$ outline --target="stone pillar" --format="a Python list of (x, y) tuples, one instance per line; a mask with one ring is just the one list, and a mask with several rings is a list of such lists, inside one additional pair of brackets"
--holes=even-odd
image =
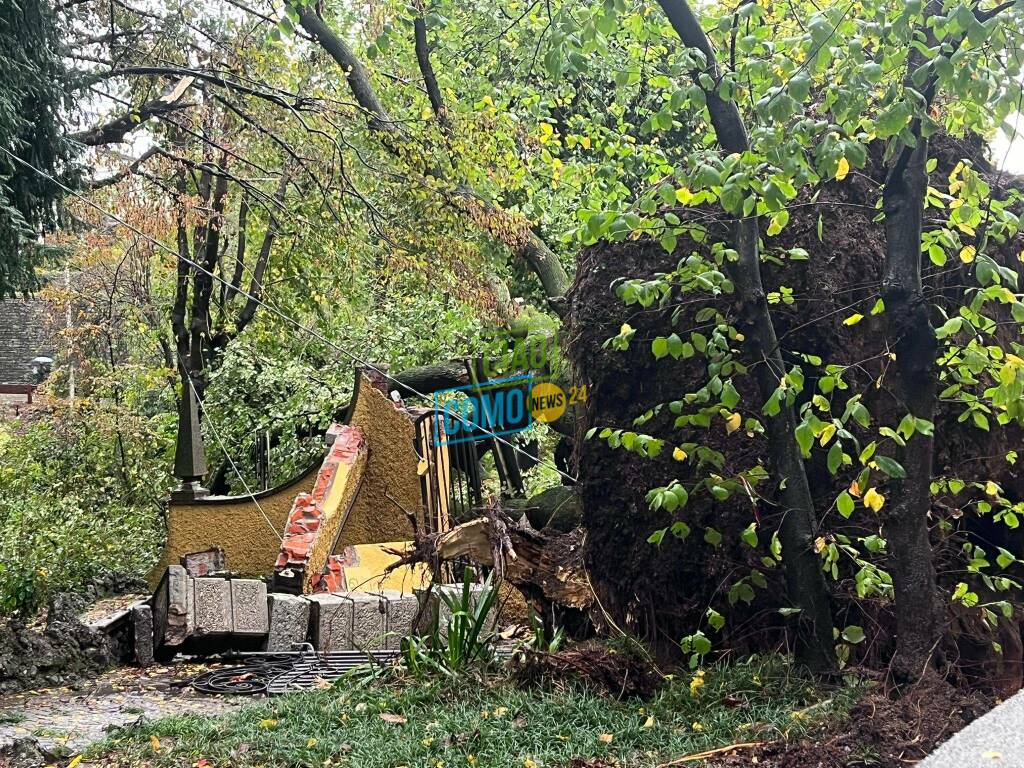
[(188, 502), (208, 496), (209, 492), (201, 483), (207, 471), (206, 460), (195, 391), (188, 378), (188, 372), (183, 370), (183, 389), (179, 407), (178, 427), (173, 474), (179, 479), (179, 487), (171, 493), (171, 500), (177, 502)]

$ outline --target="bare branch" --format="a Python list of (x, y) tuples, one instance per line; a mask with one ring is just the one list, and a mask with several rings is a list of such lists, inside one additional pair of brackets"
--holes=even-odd
[(193, 76), (183, 76), (167, 94), (144, 103), (127, 114), (103, 125), (84, 131), (71, 134), (69, 138), (87, 146), (98, 146), (123, 142), (129, 133), (152, 118), (193, 106), (192, 102), (181, 102), (182, 97), (195, 80)]

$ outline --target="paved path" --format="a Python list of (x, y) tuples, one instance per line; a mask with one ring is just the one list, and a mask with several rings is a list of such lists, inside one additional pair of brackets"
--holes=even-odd
[(242, 705), (252, 698), (243, 696), (226, 697), (197, 694), (190, 689), (171, 686), (172, 681), (190, 678), (209, 667), (194, 665), (177, 664), (167, 667), (151, 667), (145, 670), (128, 667), (115, 669), (87, 683), (79, 689), (63, 688), (47, 689), (0, 696), (0, 746), (18, 737), (33, 736), (46, 748), (63, 747), (75, 751), (104, 737), (110, 726), (131, 724), (141, 716), (149, 719), (187, 713), (219, 714)]
[(917, 768), (1024, 768), (1024, 690), (973, 722), (955, 735), (919, 764)]

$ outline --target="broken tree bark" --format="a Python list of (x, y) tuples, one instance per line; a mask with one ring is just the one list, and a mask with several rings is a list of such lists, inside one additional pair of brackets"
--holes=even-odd
[(426, 563), (434, 571), (440, 563), (466, 557), (476, 565), (495, 569), (496, 576), (505, 579), (522, 591), (527, 598), (542, 605), (588, 612), (595, 607), (595, 600), (582, 561), (584, 530), (578, 527), (567, 533), (548, 533), (520, 527), (492, 501), (482, 516), (446, 531), (426, 535), (416, 528), (413, 550), (395, 552), (401, 559), (388, 570), (410, 563)]

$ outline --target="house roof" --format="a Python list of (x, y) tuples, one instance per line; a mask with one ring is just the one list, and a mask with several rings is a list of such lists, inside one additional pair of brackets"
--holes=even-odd
[(32, 368), (32, 360), (39, 356), (54, 357), (57, 347), (51, 324), (51, 305), (40, 299), (0, 299), (0, 385), (30, 385), (35, 383)]

